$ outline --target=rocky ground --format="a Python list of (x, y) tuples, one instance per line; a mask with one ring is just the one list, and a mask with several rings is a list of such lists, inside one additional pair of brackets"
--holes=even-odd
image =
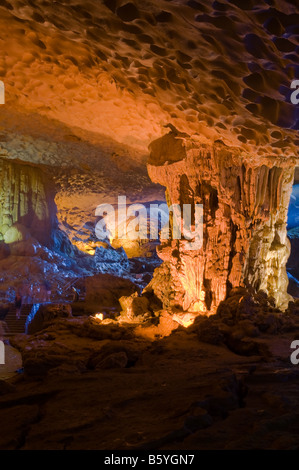
[(188, 329), (181, 327), (166, 311), (159, 311), (160, 318), (148, 319), (138, 324), (123, 317), (121, 322), (106, 318), (103, 323), (91, 316), (72, 316), (69, 309), (58, 307), (45, 309), (35, 333), (29, 336), (19, 335), (11, 339), (11, 343), (22, 353), (24, 372), (6, 382), (0, 381), (0, 418), (3, 431), (0, 436), (0, 449), (176, 449), (298, 449), (298, 398), (299, 368), (290, 361), (292, 340), (299, 339), (299, 309), (295, 302), (284, 315), (276, 310), (266, 298), (237, 290), (221, 306), (216, 316), (198, 318)]

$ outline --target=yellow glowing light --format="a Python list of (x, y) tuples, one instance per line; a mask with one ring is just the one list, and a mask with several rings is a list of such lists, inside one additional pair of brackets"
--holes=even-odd
[(96, 313), (94, 316), (95, 319), (102, 321), (104, 320), (104, 314), (102, 313)]
[(193, 324), (195, 319), (197, 315), (196, 313), (187, 313), (183, 314), (174, 314), (172, 318), (178, 323), (184, 327), (187, 328)]
[(194, 320), (190, 320), (186, 321), (182, 320), (181, 323), (183, 327), (187, 328), (193, 324), (194, 322)]
[(94, 242), (86, 243), (85, 243), (81, 241), (72, 240), (72, 243), (81, 251), (88, 254), (93, 256), (95, 253), (95, 249), (96, 245)]

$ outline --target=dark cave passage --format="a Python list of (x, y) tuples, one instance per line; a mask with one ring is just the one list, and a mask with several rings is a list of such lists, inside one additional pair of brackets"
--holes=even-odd
[(295, 176), (295, 182), (291, 196), (288, 214), (288, 237), (290, 241), (291, 245), (291, 251), (290, 256), (287, 263), (287, 269), (289, 280), (288, 292), (296, 298), (299, 298), (299, 265), (298, 261), (299, 257), (299, 184), (296, 180), (296, 173)]

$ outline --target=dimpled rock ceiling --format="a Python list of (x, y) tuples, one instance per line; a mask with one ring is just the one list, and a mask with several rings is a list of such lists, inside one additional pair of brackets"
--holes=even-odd
[[(156, 272), (150, 287), (166, 307), (176, 307), (208, 313), (213, 313), (230, 288), (250, 284), (275, 298), (277, 306), (285, 309), (290, 299), (286, 292), (288, 282), (285, 267), (290, 251), (286, 233), (287, 210), (298, 157), (298, 110), (290, 101), (290, 83), (298, 77), (299, 17), (295, 1), (229, 1), (123, 1), (119, 0), (46, 2), (0, 0), (1, 42), (0, 77), (6, 86), (6, 105), (0, 108), (1, 137), (0, 156), (50, 165), (61, 168), (77, 165), (70, 191), (63, 192), (65, 173), (57, 175), (60, 191), (56, 198), (60, 220), (72, 214), (76, 220), (77, 205), (83, 222), (91, 202), (88, 192), (96, 181), (102, 192), (120, 194), (116, 183), (102, 184), (108, 173), (132, 175), (122, 180), (122, 189), (136, 185), (140, 200), (151, 200), (141, 168), (145, 168), (149, 143), (151, 152), (148, 169), (152, 181), (166, 186), (168, 203), (202, 203), (204, 208), (204, 251), (188, 254), (180, 241), (167, 242), (159, 252), (164, 263)], [(97, 204), (104, 202), (97, 197)]]
[(241, 147), (244, 152), (287, 156), (296, 153), (298, 133), (286, 130), (295, 126), (295, 107), (286, 100), (292, 79), (298, 75), (298, 14), (295, 1), (228, 2), (208, 1), (139, 1), (131, 2), (118, 0), (92, 1), (22, 1), (0, 0), (1, 46), (0, 76), (5, 83), (7, 107), (0, 124), (19, 130), (31, 124), (14, 118), (12, 123), (6, 113), (10, 110), (24, 111), (55, 119), (72, 127), (107, 135), (120, 142), (144, 150), (151, 141), (165, 133), (164, 124), (171, 123), (188, 134), (196, 134), (200, 141), (221, 139), (224, 143)]

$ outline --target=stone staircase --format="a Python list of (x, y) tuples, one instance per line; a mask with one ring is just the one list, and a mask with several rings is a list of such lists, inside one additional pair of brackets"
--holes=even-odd
[[(5, 316), (4, 321), (7, 326), (7, 330), (4, 336), (8, 338), (8, 337), (16, 335), (16, 334), (25, 333), (25, 327), (28, 315), (31, 313), (34, 304), (26, 304), (22, 305), (21, 314), (20, 320), (16, 318), (16, 309), (14, 303), (10, 303), (8, 312)], [(78, 297), (75, 301), (74, 294), (72, 288), (80, 278), (76, 278), (67, 281), (62, 289), (62, 293), (60, 294), (57, 292), (52, 292), (51, 299), (49, 303), (54, 304), (64, 303), (81, 302), (85, 301), (85, 292), (78, 292)], [(0, 303), (8, 305), (5, 295), (0, 298)], [(37, 301), (34, 303), (40, 305), (47, 302), (41, 301), (39, 302)]]
[(11, 307), (8, 313), (5, 318), (5, 322), (7, 326), (8, 330), (5, 335), (7, 337), (15, 335), (21, 333), (25, 333), (25, 325), (27, 318), (27, 317), (30, 313), (32, 308), (32, 305), (23, 305), (22, 307), (20, 320), (16, 318), (16, 309), (14, 305), (11, 305)]

